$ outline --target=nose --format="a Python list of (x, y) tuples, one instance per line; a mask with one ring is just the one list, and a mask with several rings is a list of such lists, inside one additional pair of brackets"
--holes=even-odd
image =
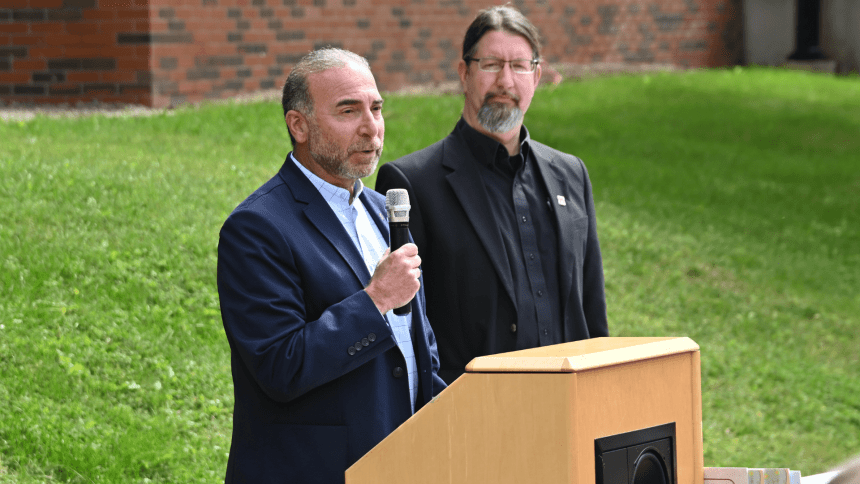
[(514, 84), (514, 81), (516, 74), (511, 66), (509, 62), (503, 63), (502, 69), (498, 72), (496, 81), (498, 85), (507, 89), (511, 88)]
[(381, 114), (372, 110), (373, 108), (363, 110), (360, 123), (359, 130), (360, 135), (369, 137), (373, 139), (374, 138), (381, 137), (381, 135), (384, 130), (384, 121)]

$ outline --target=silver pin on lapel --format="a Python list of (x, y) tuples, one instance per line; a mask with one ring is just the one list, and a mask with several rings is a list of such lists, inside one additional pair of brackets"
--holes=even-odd
[(564, 196), (562, 195), (558, 195), (557, 198), (558, 204), (561, 206), (566, 206), (566, 201)]

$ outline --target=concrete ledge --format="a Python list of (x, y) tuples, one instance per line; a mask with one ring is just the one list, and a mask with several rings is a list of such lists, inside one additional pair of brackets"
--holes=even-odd
[(794, 70), (803, 70), (813, 72), (836, 74), (837, 63), (836, 60), (826, 59), (821, 59), (817, 60), (788, 60), (782, 66)]

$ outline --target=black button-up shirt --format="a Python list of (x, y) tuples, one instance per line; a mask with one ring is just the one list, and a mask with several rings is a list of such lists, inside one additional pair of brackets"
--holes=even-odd
[(530, 137), (526, 127), (521, 127), (520, 154), (510, 157), (504, 145), (475, 130), (461, 118), (455, 131), (465, 142), (478, 164), (491, 209), (491, 215), (499, 229), (515, 286), (517, 314), (517, 324), (511, 326), (510, 330), (517, 333), (517, 349), (551, 345), (563, 342), (561, 315), (561, 297), (559, 292), (558, 243), (556, 223), (546, 186), (529, 145)]

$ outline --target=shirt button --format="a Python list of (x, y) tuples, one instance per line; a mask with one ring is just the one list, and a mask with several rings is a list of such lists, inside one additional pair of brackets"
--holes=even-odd
[(538, 290), (537, 293), (538, 297), (542, 297), (543, 293), (543, 291), (542, 290)]
[(535, 258), (534, 254), (533, 253), (529, 254), (529, 256), (530, 260), (534, 260)]
[(524, 223), (527, 222), (527, 218), (524, 216), (523, 215), (522, 220)]
[(398, 366), (393, 369), (392, 374), (395, 378), (401, 378), (404, 374), (404, 369)]
[(515, 324), (511, 324), (510, 329), (512, 333), (516, 333), (517, 331), (517, 325)]
[(355, 347), (353, 346), (349, 346), (348, 349), (348, 353), (350, 356), (355, 355), (356, 351)]
[(548, 332), (545, 328), (543, 331), (544, 336), (545, 335), (549, 334), (548, 333)]

